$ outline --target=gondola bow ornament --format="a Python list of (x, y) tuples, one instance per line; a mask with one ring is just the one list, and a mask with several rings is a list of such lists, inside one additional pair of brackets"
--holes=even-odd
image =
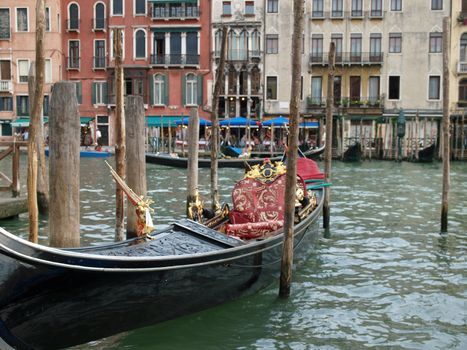
[(154, 226), (151, 215), (155, 211), (149, 206), (154, 202), (150, 199), (136, 194), (125, 182), (116, 172), (106, 160), (105, 164), (106, 163), (110, 170), (111, 174), (115, 180), (118, 186), (122, 187), (121, 188), (127, 196), (131, 204), (135, 207), (135, 211), (137, 216), (137, 235), (140, 236), (148, 235), (150, 233), (154, 230)]

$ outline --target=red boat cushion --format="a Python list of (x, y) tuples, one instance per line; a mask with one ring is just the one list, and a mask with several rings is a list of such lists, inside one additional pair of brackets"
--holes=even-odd
[(283, 220), (274, 220), (274, 221), (250, 223), (236, 224), (226, 224), (226, 234), (230, 236), (234, 236), (243, 239), (252, 239), (259, 238), (263, 237), (267, 233), (275, 231), (283, 227)]
[(310, 159), (303, 157), (299, 158), (297, 158), (297, 175), (299, 175), (303, 180), (316, 179), (324, 179), (324, 173), (321, 172), (316, 162)]
[[(265, 183), (254, 179), (243, 179), (236, 184), (232, 193), (233, 209), (230, 213), (230, 223), (226, 227), (226, 231), (228, 235), (233, 235), (245, 239), (257, 238), (264, 234), (278, 229), (283, 226), (284, 214), (284, 206), (283, 208), (285, 189), (285, 174), (279, 176), (273, 181), (269, 183)], [(297, 176), (297, 186), (302, 188), (306, 195), (306, 188), (303, 179)]]

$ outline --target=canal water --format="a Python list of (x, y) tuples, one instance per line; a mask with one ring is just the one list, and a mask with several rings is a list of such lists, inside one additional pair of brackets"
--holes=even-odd
[[(420, 164), (371, 161), (358, 164), (333, 163), (331, 236), (320, 239), (308, 261), (294, 272), (291, 297), (286, 301), (277, 299), (277, 283), (252, 296), (195, 314), (153, 326), (121, 334), (73, 348), (78, 349), (165, 349), (327, 349), (467, 349), (467, 163), (453, 163), (449, 213), (449, 235), (439, 235), (442, 170), (442, 163)], [(114, 184), (103, 160), (81, 159), (81, 211), (82, 245), (113, 241)], [(155, 202), (155, 222), (160, 227), (184, 215), (186, 191), (185, 170), (152, 165), (147, 165), (149, 195)], [(223, 199), (228, 200), (233, 181), (241, 177), (243, 171), (236, 169), (220, 169), (220, 185)], [(23, 214), (19, 220), (3, 220), (0, 225), (23, 236), (27, 237), (27, 216)], [(207, 194), (209, 190), (209, 169), (200, 169), (201, 192)], [(41, 217), (41, 232), (47, 231), (47, 221)], [(46, 244), (48, 238), (42, 232), (41, 242)]]

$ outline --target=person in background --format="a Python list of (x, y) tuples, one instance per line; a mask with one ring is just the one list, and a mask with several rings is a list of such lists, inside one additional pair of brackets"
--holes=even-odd
[(102, 147), (101, 142), (102, 135), (100, 130), (97, 127), (96, 130), (96, 141), (97, 145), (95, 149), (98, 151), (101, 151)]

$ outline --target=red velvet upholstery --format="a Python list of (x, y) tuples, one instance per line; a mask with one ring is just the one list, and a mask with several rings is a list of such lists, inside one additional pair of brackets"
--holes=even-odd
[[(236, 236), (245, 239), (257, 238), (264, 234), (278, 229), (283, 226), (284, 214), (285, 174), (278, 176), (272, 183), (265, 183), (252, 179), (244, 179), (238, 182), (235, 186), (232, 193), (233, 209), (230, 213), (230, 223), (226, 227), (226, 234)], [(306, 188), (303, 180), (298, 177), (297, 184), (306, 192)]]

